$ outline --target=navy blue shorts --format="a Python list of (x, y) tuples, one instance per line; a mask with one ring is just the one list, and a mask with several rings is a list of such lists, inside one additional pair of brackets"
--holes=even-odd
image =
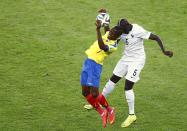
[(100, 78), (102, 70), (102, 65), (99, 64), (92, 60), (87, 58), (84, 63), (82, 70), (81, 76), (81, 80), (80, 81), (82, 86), (88, 86), (95, 87), (99, 88), (100, 82)]

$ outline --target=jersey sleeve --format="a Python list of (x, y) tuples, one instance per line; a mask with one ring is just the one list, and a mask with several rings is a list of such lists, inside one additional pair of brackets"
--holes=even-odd
[(140, 26), (138, 34), (136, 35), (140, 38), (145, 39), (149, 39), (149, 38), (151, 34), (152, 33), (148, 31), (141, 27)]
[(108, 51), (106, 52), (111, 52), (109, 53), (116, 51), (117, 49), (117, 44), (118, 46), (117, 40), (116, 42), (108, 44), (107, 47), (108, 45)]

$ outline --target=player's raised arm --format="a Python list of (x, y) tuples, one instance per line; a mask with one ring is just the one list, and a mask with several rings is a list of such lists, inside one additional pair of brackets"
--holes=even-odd
[(164, 54), (165, 55), (169, 57), (172, 57), (173, 56), (173, 52), (171, 51), (166, 51), (163, 45), (163, 43), (160, 38), (156, 35), (151, 33), (149, 39), (151, 40), (155, 40), (157, 42), (161, 49)]
[(97, 37), (100, 50), (101, 49), (105, 51), (108, 51), (108, 46), (104, 44), (101, 34), (100, 30), (101, 26), (101, 22), (98, 20), (97, 19), (95, 24), (96, 26)]
[(111, 31), (110, 30), (109, 24), (105, 26), (104, 27), (105, 34), (107, 31)]

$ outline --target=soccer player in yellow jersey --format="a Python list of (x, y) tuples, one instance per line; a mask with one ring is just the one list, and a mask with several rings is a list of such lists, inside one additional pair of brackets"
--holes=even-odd
[[(101, 37), (101, 31), (100, 33), (101, 23), (97, 19), (96, 23), (97, 41), (96, 41), (91, 45), (89, 49), (86, 50), (87, 59), (84, 62), (81, 75), (81, 80), (80, 80), (82, 88), (82, 94), (86, 99), (95, 109), (100, 115), (102, 119), (104, 129), (106, 127), (108, 114), (109, 116), (110, 124), (113, 124), (115, 119), (114, 108), (109, 106), (109, 105), (105, 98), (102, 94), (99, 94), (99, 92), (100, 76), (102, 71), (102, 67), (104, 60), (108, 55), (117, 50), (118, 38), (122, 33), (122, 32), (117, 26), (112, 28), (110, 31), (109, 26), (104, 27), (105, 31), (105, 35)], [(106, 108), (104, 109), (99, 105), (101, 105)], [(100, 11), (107, 11), (102, 9), (101, 9)]]

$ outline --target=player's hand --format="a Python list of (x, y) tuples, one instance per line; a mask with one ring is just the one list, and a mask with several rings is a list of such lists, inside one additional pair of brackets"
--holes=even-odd
[(97, 11), (100, 13), (107, 13), (107, 10), (103, 8), (102, 8)]
[(95, 26), (96, 24), (96, 29), (100, 29), (101, 27), (101, 21), (100, 20), (96, 20)]
[(164, 54), (169, 57), (172, 57), (173, 56), (173, 52), (171, 51), (164, 51)]

